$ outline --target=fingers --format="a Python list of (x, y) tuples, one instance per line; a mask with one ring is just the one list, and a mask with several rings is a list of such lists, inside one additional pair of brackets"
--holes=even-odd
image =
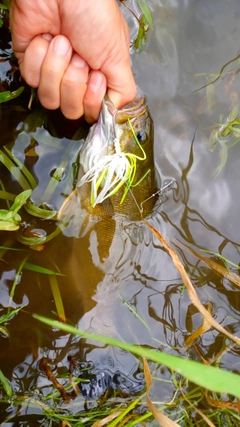
[(98, 118), (101, 109), (102, 101), (107, 89), (107, 81), (105, 76), (102, 72), (98, 71), (94, 71), (92, 70), (89, 75), (87, 87), (83, 102), (85, 119), (90, 123), (94, 123)]
[(21, 74), (27, 83), (32, 87), (38, 87), (40, 80), (41, 67), (49, 47), (50, 41), (52, 37), (49, 33), (48, 35), (38, 36), (33, 39), (26, 49), (25, 54), (21, 56), (19, 60), (20, 70)]
[(61, 111), (67, 118), (72, 119), (77, 119), (82, 116), (84, 112), (83, 107), (83, 99), (87, 88), (87, 84), (89, 68), (85, 61), (78, 55), (74, 54), (68, 67), (62, 79), (61, 84), (60, 94), (61, 100)]
[(101, 71), (91, 70), (89, 73), (89, 67), (85, 61), (76, 53), (72, 54), (72, 47), (68, 39), (64, 36), (59, 35), (53, 38), (50, 34), (45, 34), (40, 36), (35, 37), (28, 46), (22, 60), (20, 59), (20, 69), (23, 76), (27, 83), (33, 87), (38, 87), (38, 96), (43, 106), (48, 109), (56, 109), (60, 107), (64, 115), (70, 119), (76, 119), (80, 117), (84, 114), (86, 120), (90, 123), (94, 123), (98, 118), (101, 108), (103, 98), (108, 88), (108, 95), (118, 109), (133, 100), (136, 96), (136, 88), (131, 69), (129, 58), (120, 61), (120, 63), (112, 63)]
[[(20, 68), (22, 76), (31, 87), (38, 87), (38, 96), (43, 106), (48, 109), (55, 109), (60, 107), (64, 115), (70, 119), (77, 119), (83, 115), (83, 99), (87, 88), (87, 84), (89, 68), (85, 61), (75, 52), (72, 57), (72, 48), (70, 43), (66, 37), (57, 35), (54, 39), (50, 34), (44, 34), (34, 38), (28, 46), (23, 57), (20, 61)], [(97, 119), (96, 112), (92, 116)], [(101, 99), (98, 104), (101, 105)]]
[(121, 40), (119, 39), (119, 44), (116, 50), (112, 52), (113, 56), (108, 58), (106, 62), (102, 67), (102, 71), (106, 76), (107, 80), (108, 92), (107, 92), (109, 97), (117, 108), (121, 108), (127, 104), (135, 99), (137, 94), (137, 90), (135, 82), (132, 71), (129, 50), (130, 41), (129, 30), (128, 26), (123, 16), (119, 10), (121, 19), (123, 31)]
[(72, 47), (68, 39), (64, 36), (59, 35), (59, 36), (54, 37), (50, 44), (42, 64), (41, 71), (39, 86), (38, 91), (38, 96), (43, 106), (48, 109), (57, 109), (60, 105), (61, 101), (60, 88), (62, 79), (64, 74), (68, 67), (71, 60), (72, 54)]
[(130, 102), (134, 100), (137, 94), (137, 90), (133, 75), (131, 68), (130, 62), (127, 58), (127, 60), (121, 62), (121, 64), (117, 64), (107, 68), (105, 72), (108, 84), (108, 90), (107, 92), (109, 97), (114, 104), (118, 109), (121, 108)]

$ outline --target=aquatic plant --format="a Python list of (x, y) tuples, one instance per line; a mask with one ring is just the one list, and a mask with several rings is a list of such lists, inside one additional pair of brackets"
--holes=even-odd
[(153, 31), (154, 27), (151, 12), (146, 1), (142, 0), (137, 0), (137, 3), (141, 12), (141, 16), (140, 17), (129, 7), (129, 3), (131, 3), (124, 0), (120, 0), (120, 1), (132, 14), (137, 21), (138, 21), (139, 27), (137, 36), (133, 44), (135, 49), (139, 50), (142, 44), (143, 45), (146, 41), (146, 34), (149, 28), (150, 27)]
[(16, 97), (20, 96), (24, 89), (23, 85), (16, 90), (11, 92), (10, 91), (6, 91), (0, 92), (0, 103), (6, 102), (16, 98)]
[(29, 197), (30, 197), (32, 190), (25, 190), (17, 196), (16, 197), (13, 204), (12, 205), (8, 210), (6, 209), (0, 209), (0, 230), (13, 231), (14, 231), (19, 229), (22, 221), (21, 217), (18, 212), (26, 202)]
[(228, 156), (228, 150), (233, 147), (240, 142), (240, 119), (236, 116), (238, 116), (238, 105), (235, 105), (232, 110), (229, 114), (225, 121), (216, 125), (212, 131), (209, 138), (209, 151), (213, 152), (219, 145), (219, 154), (220, 162), (213, 174), (213, 177), (216, 178), (220, 173), (223, 169), (227, 162)]
[[(3, 0), (2, 4), (1, 2), (0, 5), (0, 28), (2, 27), (3, 23), (3, 14), (9, 18), (10, 1), (11, 0)], [(1, 13), (2, 12), (4, 13)]]

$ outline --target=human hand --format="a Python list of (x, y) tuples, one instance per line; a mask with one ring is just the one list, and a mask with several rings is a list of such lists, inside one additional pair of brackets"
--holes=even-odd
[(129, 51), (129, 31), (125, 20), (115, 0), (11, 0), (10, 25), (12, 35), (13, 49), (19, 61), (21, 74), (28, 84), (33, 87), (38, 87), (38, 96), (43, 106), (48, 109), (55, 109), (59, 107), (67, 118), (75, 119), (84, 114), (87, 121), (92, 122), (96, 121), (100, 111), (102, 100), (107, 90), (109, 96), (118, 109), (134, 99), (136, 95), (136, 88), (131, 69)]

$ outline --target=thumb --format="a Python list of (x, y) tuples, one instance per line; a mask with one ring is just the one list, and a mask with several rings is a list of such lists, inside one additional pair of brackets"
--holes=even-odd
[(107, 79), (107, 93), (109, 97), (116, 107), (117, 109), (121, 108), (130, 102), (134, 100), (137, 94), (137, 90), (133, 75), (130, 64), (129, 60), (119, 63), (112, 67), (104, 71), (102, 70), (105, 74)]

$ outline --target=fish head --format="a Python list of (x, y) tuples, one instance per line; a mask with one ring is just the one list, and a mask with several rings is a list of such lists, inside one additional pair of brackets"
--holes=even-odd
[(153, 143), (153, 126), (151, 117), (146, 103), (146, 99), (144, 96), (137, 99), (127, 105), (118, 111), (107, 95), (103, 98), (102, 108), (97, 123), (92, 126), (81, 150), (80, 164), (84, 170), (81, 172), (87, 173), (90, 169), (96, 165), (99, 160), (104, 156), (112, 154), (115, 152), (115, 140), (119, 139), (121, 151), (126, 153), (129, 152), (131, 153), (138, 152), (136, 141), (132, 130), (129, 123), (129, 120), (136, 135), (139, 140), (140, 144), (147, 143), (149, 140), (152, 145)]
[[(144, 96), (136, 99), (121, 109), (118, 110), (107, 96), (103, 100), (102, 109), (97, 123), (92, 126), (80, 154), (80, 170), (78, 178), (78, 193), (80, 198), (87, 198), (86, 188), (91, 194), (90, 183), (87, 181), (82, 187), (82, 177), (90, 171), (94, 171), (102, 160), (109, 159), (109, 171), (111, 168), (114, 160), (116, 165), (118, 165), (118, 153), (120, 153), (121, 161), (124, 154), (130, 163), (135, 158), (135, 170), (129, 191), (125, 188), (129, 186), (129, 181), (124, 183), (115, 193), (109, 190), (105, 198), (109, 197), (110, 201), (98, 202), (92, 207), (91, 213), (102, 216), (97, 211), (102, 210), (130, 215), (132, 220), (139, 218), (139, 206), (156, 191), (153, 151), (153, 122)], [(146, 216), (153, 208), (154, 200), (150, 200), (152, 202), (144, 204), (144, 210), (143, 215)], [(108, 180), (106, 179), (99, 186), (96, 179), (95, 184), (98, 189), (98, 194), (101, 190), (102, 186)], [(112, 174), (112, 181), (115, 177), (117, 172)], [(88, 195), (89, 200), (92, 198)]]
[(140, 144), (145, 152), (145, 146), (147, 150), (151, 150), (153, 155), (153, 124), (151, 116), (146, 103), (146, 99), (143, 95), (143, 97), (137, 99), (123, 108), (116, 111), (115, 116), (115, 131), (116, 135), (119, 139), (120, 143), (121, 151), (137, 155), (142, 158), (142, 151), (139, 146)]

